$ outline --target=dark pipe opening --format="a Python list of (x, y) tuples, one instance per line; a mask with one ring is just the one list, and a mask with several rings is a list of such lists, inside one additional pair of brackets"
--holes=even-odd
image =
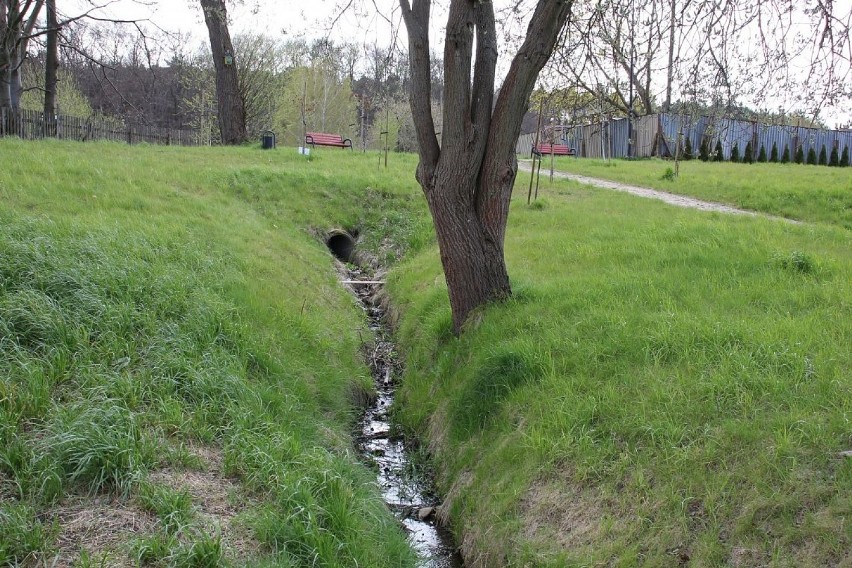
[(354, 262), (354, 258), (355, 240), (352, 235), (345, 231), (336, 229), (329, 232), (326, 237), (326, 245), (335, 257), (344, 262)]

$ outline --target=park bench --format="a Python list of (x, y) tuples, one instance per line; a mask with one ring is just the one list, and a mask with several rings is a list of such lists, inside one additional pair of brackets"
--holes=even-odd
[(349, 138), (344, 139), (340, 135), (324, 133), (312, 133), (308, 132), (305, 137), (305, 145), (310, 144), (314, 149), (316, 145), (329, 146), (352, 149), (352, 142)]
[(541, 156), (546, 154), (551, 155), (549, 154), (560, 156), (575, 156), (577, 151), (573, 148), (569, 148), (567, 145), (559, 144), (547, 144), (542, 143), (533, 146), (532, 153), (538, 156)]

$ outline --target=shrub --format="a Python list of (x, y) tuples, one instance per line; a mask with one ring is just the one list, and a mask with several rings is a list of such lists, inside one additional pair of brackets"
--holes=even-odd
[(674, 181), (676, 177), (674, 170), (670, 167), (665, 170), (665, 171), (661, 177), (661, 180), (668, 181)]
[(836, 146), (832, 149), (828, 164), (828, 165), (832, 167), (839, 167), (839, 158), (838, 149)]
[(812, 148), (810, 148), (807, 154), (807, 164), (810, 165), (817, 165), (817, 155), (815, 150), (812, 146)]
[(782, 153), (781, 163), (785, 164), (790, 163), (791, 159), (789, 146), (784, 145), (786, 146), (785, 147), (783, 154)]
[(740, 162), (740, 158), (738, 144), (739, 143), (735, 142), (731, 151), (730, 160), (732, 162)]
[(753, 148), (751, 142), (747, 142), (744, 152), (743, 161), (746, 163), (754, 163), (754, 153)]
[(684, 150), (683, 159), (687, 161), (693, 159), (693, 150), (690, 136), (687, 136), (685, 142), (685, 146)]
[(812, 274), (816, 272), (817, 268), (817, 262), (809, 255), (801, 251), (792, 251), (789, 255), (775, 254), (774, 259), (778, 266), (783, 269), (806, 274)]
[(827, 155), (826, 147), (823, 145), (820, 151), (818, 160), (818, 164), (821, 165), (827, 165), (828, 162)]
[(841, 155), (840, 161), (839, 163), (840, 167), (849, 167), (850, 165), (849, 146), (845, 146), (843, 151)]
[(710, 157), (709, 152), (709, 146), (708, 142), (706, 138), (702, 138), (699, 149), (699, 159), (705, 162), (709, 161)]
[(767, 154), (764, 146), (761, 145), (757, 160), (757, 162), (761, 163), (765, 163), (768, 161), (767, 158)]
[[(778, 152), (777, 143), (773, 142), (773, 145), (770, 153), (769, 162), (773, 163), (777, 163), (779, 160), (779, 156)], [(789, 154), (788, 156), (788, 162), (789, 160)]]
[(724, 160), (723, 149), (721, 142), (721, 140), (717, 140), (714, 150), (714, 158), (713, 156), (714, 161), (720, 162)]
[(805, 160), (804, 159), (804, 153), (803, 148), (800, 144), (796, 150), (794, 158), (795, 163), (799, 164), (803, 164)]

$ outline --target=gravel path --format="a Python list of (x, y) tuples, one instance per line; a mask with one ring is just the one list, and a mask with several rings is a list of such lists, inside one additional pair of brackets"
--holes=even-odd
[[(740, 209), (723, 204), (705, 201), (652, 189), (644, 187), (634, 186), (612, 181), (589, 177), (581, 175), (555, 171), (553, 176), (572, 180), (585, 184), (606, 189), (625, 192), (642, 197), (660, 200), (672, 205), (694, 209), (740, 215), (757, 216), (793, 223), (798, 223), (798, 221)], [(519, 171), (531, 172), (531, 162), (519, 162)]]

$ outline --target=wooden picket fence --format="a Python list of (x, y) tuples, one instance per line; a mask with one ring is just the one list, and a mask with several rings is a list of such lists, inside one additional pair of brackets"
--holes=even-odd
[(16, 136), (29, 140), (48, 138), (55, 138), (65, 140), (86, 141), (103, 140), (121, 142), (130, 144), (141, 143), (164, 145), (199, 146), (208, 142), (198, 131), (160, 128), (146, 125), (136, 124), (106, 117), (90, 117), (86, 118), (62, 115), (56, 115), (53, 120), (46, 120), (43, 112), (23, 110), (15, 113), (6, 108), (0, 108), (0, 136)]

